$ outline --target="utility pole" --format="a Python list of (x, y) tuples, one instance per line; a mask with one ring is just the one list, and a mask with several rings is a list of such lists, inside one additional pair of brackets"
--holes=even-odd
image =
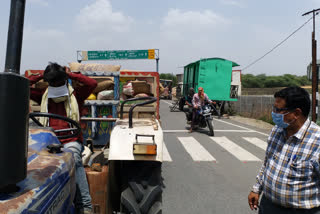
[(313, 17), (313, 23), (312, 42), (312, 121), (316, 122), (317, 121), (318, 109), (318, 100), (319, 96), (318, 89), (318, 80), (317, 63), (316, 64), (317, 58), (316, 52), (317, 50), (317, 44), (316, 46), (317, 41), (315, 39), (315, 16), (319, 14), (320, 8), (305, 13), (305, 14), (301, 15), (304, 16), (308, 15), (312, 13)]

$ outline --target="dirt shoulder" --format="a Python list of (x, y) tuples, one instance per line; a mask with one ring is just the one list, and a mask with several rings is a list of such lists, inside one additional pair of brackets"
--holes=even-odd
[(273, 125), (270, 124), (266, 122), (259, 120), (251, 118), (249, 118), (238, 116), (229, 116), (229, 119), (236, 121), (252, 126), (262, 129), (271, 130), (273, 126)]

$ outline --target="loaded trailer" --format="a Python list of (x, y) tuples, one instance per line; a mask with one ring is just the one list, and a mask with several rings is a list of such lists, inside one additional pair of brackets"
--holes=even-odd
[[(96, 213), (111, 213), (115, 212), (126, 213), (159, 213), (162, 209), (162, 185), (161, 172), (163, 135), (159, 119), (159, 74), (155, 72), (131, 71), (119, 71), (120, 67), (116, 69), (110, 65), (96, 64), (76, 65), (70, 63), (71, 72), (79, 72), (96, 80), (98, 84), (95, 90), (84, 103), (86, 115), (81, 118), (81, 130), (84, 136), (85, 148), (83, 155), (83, 163), (85, 167), (88, 180), (93, 207)], [(26, 70), (25, 76), (43, 74), (43, 70)], [(47, 87), (46, 82), (39, 82), (33, 87), (42, 88)], [(109, 96), (101, 96), (105, 92), (111, 92)], [(32, 109), (39, 110), (37, 106), (32, 105)], [(139, 186), (140, 192), (135, 191)], [(39, 116), (36, 112), (32, 115)], [(76, 87), (76, 83), (70, 83)]]
[(195, 92), (197, 92), (199, 87), (203, 87), (205, 93), (208, 95), (209, 99), (217, 102), (218, 108), (216, 108), (216, 111), (219, 116), (221, 115), (221, 108), (226, 101), (237, 101), (238, 87), (237, 85), (232, 85), (233, 68), (239, 66), (237, 63), (225, 59), (219, 58), (205, 58), (207, 59), (202, 59), (184, 66), (183, 85), (182, 97), (179, 103), (180, 110), (182, 110), (190, 88), (194, 88)]

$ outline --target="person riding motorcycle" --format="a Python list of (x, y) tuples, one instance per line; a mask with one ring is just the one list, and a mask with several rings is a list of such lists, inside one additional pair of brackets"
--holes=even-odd
[(188, 92), (187, 99), (186, 97), (185, 103), (188, 107), (188, 109), (186, 110), (187, 114), (186, 112), (187, 120), (187, 124), (191, 124), (192, 118), (192, 113), (193, 109), (192, 100), (195, 93), (194, 88), (190, 88)]
[(204, 92), (204, 89), (201, 87), (198, 88), (198, 93), (195, 93), (192, 100), (193, 109), (192, 116), (191, 129), (190, 127), (189, 133), (191, 133), (193, 131), (196, 118), (197, 118), (197, 114), (201, 114), (202, 106), (204, 106), (206, 102), (212, 104), (212, 102)]
[(195, 93), (194, 88), (190, 88), (188, 93), (187, 98), (185, 102), (186, 106), (187, 104), (189, 108), (192, 108), (193, 107), (192, 103), (193, 97)]

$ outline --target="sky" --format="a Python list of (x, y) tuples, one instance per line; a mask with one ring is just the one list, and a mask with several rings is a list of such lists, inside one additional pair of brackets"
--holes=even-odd
[[(122, 50), (159, 49), (160, 56), (159, 65), (159, 73), (169, 73), (178, 74), (183, 72), (183, 66), (203, 58), (219, 57), (233, 61), (241, 65), (233, 69), (242, 69), (267, 52), (307, 21), (311, 16), (301, 17), (303, 13), (320, 7), (320, 0), (196, 0), (94, 0), (26, 0), (23, 47), (20, 74), (29, 69), (44, 69), (49, 62), (57, 62), (63, 65), (77, 61), (77, 50)], [(307, 66), (311, 61), (311, 43), (312, 23), (311, 21), (281, 46), (257, 63), (242, 72), (244, 74), (253, 74), (280, 75), (285, 74), (306, 75)], [(0, 66), (4, 71), (10, 6), (10, 0), (1, 0), (0, 17)], [(94, 63), (119, 64), (125, 69), (152, 71), (157, 70), (155, 60), (122, 60), (120, 61), (99, 61)], [(316, 17), (316, 39), (320, 40), (320, 18)], [(319, 44), (317, 54), (320, 59), (320, 49)]]

